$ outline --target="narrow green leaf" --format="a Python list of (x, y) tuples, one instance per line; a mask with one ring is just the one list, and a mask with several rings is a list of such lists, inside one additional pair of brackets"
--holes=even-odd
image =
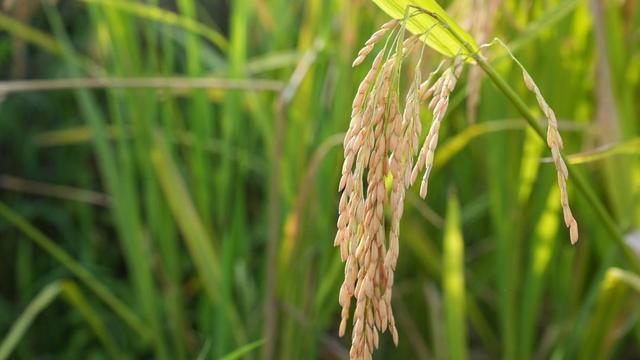
[(118, 348), (113, 338), (110, 334), (105, 324), (99, 315), (91, 306), (82, 293), (79, 287), (71, 280), (64, 280), (60, 283), (63, 298), (82, 315), (94, 332), (109, 354), (114, 359), (121, 359), (121, 352)]
[(233, 360), (238, 359), (246, 355), (250, 352), (260, 347), (264, 344), (265, 340), (261, 339), (254, 342), (247, 344), (228, 354), (219, 359), (222, 360)]
[(53, 302), (60, 293), (61, 289), (59, 282), (56, 281), (43, 288), (29, 304), (22, 314), (18, 318), (0, 344), (0, 360), (8, 359), (12, 352), (23, 337), (37, 315)]
[(217, 290), (220, 273), (220, 264), (211, 239), (195, 207), (180, 173), (168, 150), (167, 145), (161, 134), (157, 133), (151, 155), (154, 168), (163, 191), (182, 234), (186, 244), (200, 276), (207, 294), (212, 301), (217, 298)]
[(151, 159), (163, 192), (180, 231), (199, 276), (205, 291), (212, 303), (220, 302), (230, 321), (231, 331), (237, 339), (245, 339), (245, 332), (234, 304), (220, 298), (219, 292), (221, 272), (221, 265), (211, 236), (208, 232), (196, 208), (183, 179), (168, 149), (166, 141), (160, 133), (156, 133), (151, 153)]
[(610, 158), (610, 157), (620, 155), (636, 155), (640, 154), (640, 138), (633, 138), (617, 144), (612, 144), (603, 146), (591, 151), (569, 155), (568, 159), (571, 164), (582, 164), (589, 163)]
[(546, 207), (535, 228), (532, 243), (531, 251), (532, 255), (527, 271), (523, 289), (521, 320), (520, 324), (521, 328), (520, 334), (521, 338), (519, 350), (519, 359), (523, 360), (532, 358), (534, 347), (534, 336), (538, 327), (538, 315), (540, 312), (540, 303), (544, 286), (544, 277), (553, 254), (554, 242), (557, 239), (558, 227), (560, 220), (558, 213), (560, 210), (560, 204), (557, 200), (560, 191), (554, 187), (549, 193), (547, 200)]
[(444, 304), (446, 331), (448, 343), (448, 354), (450, 359), (457, 360), (462, 360), (467, 359), (467, 342), (465, 316), (465, 307), (466, 301), (464, 271), (464, 244), (461, 230), (459, 202), (454, 194), (449, 196), (445, 230), (444, 234), (443, 271)]
[(0, 201), (0, 216), (3, 217), (19, 229), (30, 239), (66, 268), (73, 274), (112, 310), (145, 341), (151, 338), (150, 331), (133, 311), (112, 294), (109, 288), (104, 285), (91, 273), (60, 247), (22, 217)]
[(170, 25), (179, 27), (183, 29), (202, 36), (218, 47), (222, 50), (226, 51), (228, 47), (228, 43), (225, 37), (219, 32), (212, 28), (187, 17), (182, 16), (173, 12), (162, 9), (156, 6), (142, 4), (128, 1), (106, 0), (80, 0), (90, 4), (100, 5), (112, 7), (125, 12), (129, 13), (138, 17)]
[[(600, 286), (597, 305), (593, 313), (593, 317), (591, 322), (587, 329), (581, 350), (582, 350), (580, 358), (593, 358), (602, 359), (611, 358), (611, 353), (618, 340), (623, 338), (624, 333), (620, 333), (621, 327), (619, 323), (627, 318), (628, 314), (634, 311), (638, 304), (638, 295), (640, 295), (640, 277), (631, 272), (617, 268), (610, 268), (607, 272)], [(636, 294), (628, 294), (630, 289)], [(636, 300), (631, 302), (631, 295)], [(630, 304), (633, 308), (629, 308)]]
[[(9, 34), (34, 45), (52, 54), (60, 56), (64, 56), (64, 48), (60, 41), (46, 33), (41, 31), (34, 27), (16, 20), (6, 15), (0, 11), (0, 30), (4, 30)], [(72, 60), (73, 64), (87, 71), (96, 73), (100, 73), (101, 69), (94, 63), (90, 60), (81, 56), (78, 56)]]
[(436, 154), (434, 165), (434, 169), (438, 169), (445, 165), (457, 154), (461, 151), (474, 139), (486, 134), (495, 132), (522, 129), (526, 128), (526, 122), (515, 120), (494, 120), (470, 125), (440, 146)]
[(16, 37), (29, 42), (45, 50), (54, 54), (59, 55), (62, 53), (61, 46), (56, 40), (56, 39), (47, 34), (29, 26), (8, 16), (1, 12), (0, 13), (0, 29), (4, 30)]
[(518, 189), (518, 194), (517, 198), (520, 205), (522, 206), (526, 205), (532, 192), (533, 186), (539, 172), (540, 163), (539, 160), (544, 149), (544, 144), (537, 136), (534, 130), (528, 127), (525, 132), (519, 176), (520, 182)]
[(37, 316), (55, 300), (60, 294), (74, 308), (79, 311), (95, 333), (106, 349), (111, 358), (116, 359), (120, 358), (120, 352), (117, 348), (115, 342), (108, 332), (106, 327), (101, 319), (88, 303), (74, 282), (69, 280), (63, 280), (50, 283), (38, 293), (19, 317), (0, 344), (0, 360), (7, 359), (20, 341)]

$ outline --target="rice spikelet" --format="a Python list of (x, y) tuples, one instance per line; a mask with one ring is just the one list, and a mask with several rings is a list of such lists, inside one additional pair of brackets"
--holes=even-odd
[(386, 23), (381, 26), (379, 30), (378, 30), (365, 42), (365, 46), (360, 50), (356, 58), (352, 64), (352, 67), (356, 67), (362, 63), (373, 49), (378, 41), (384, 37), (391, 30), (395, 28), (399, 20), (393, 19)]

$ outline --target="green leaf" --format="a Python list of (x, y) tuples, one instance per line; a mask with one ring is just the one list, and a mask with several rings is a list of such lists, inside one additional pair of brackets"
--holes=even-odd
[(467, 359), (467, 347), (465, 315), (465, 309), (466, 297), (464, 273), (464, 243), (461, 228), (459, 204), (456, 195), (449, 195), (446, 223), (443, 244), (444, 248), (443, 275), (444, 302), (446, 333), (448, 339), (449, 353), (449, 358), (456, 360), (462, 360)]
[(12, 18), (0, 12), (0, 30), (6, 31), (10, 35), (11, 35), (35, 45), (47, 51), (57, 55), (62, 52), (61, 47), (57, 40), (46, 33), (39, 30)]
[(42, 312), (46, 307), (54, 301), (61, 291), (60, 283), (54, 282), (42, 289), (30, 303), (14, 324), (8, 333), (0, 344), (0, 360), (7, 359), (20, 341), (38, 314)]
[(165, 197), (178, 225), (196, 268), (201, 277), (204, 289), (211, 300), (215, 301), (218, 297), (218, 287), (220, 276), (220, 262), (211, 236), (206, 229), (201, 217), (197, 211), (190, 194), (176, 164), (172, 158), (165, 140), (159, 132), (155, 137), (155, 142), (151, 152), (151, 159)]
[(260, 347), (264, 344), (265, 340), (261, 339), (254, 342), (247, 344), (228, 354), (222, 357), (221, 360), (233, 360), (241, 358), (249, 353), (254, 350)]
[(536, 333), (539, 323), (539, 316), (545, 288), (545, 275), (548, 269), (554, 250), (554, 243), (557, 238), (560, 218), (558, 214), (560, 210), (560, 204), (557, 200), (559, 196), (559, 190), (553, 186), (547, 197), (546, 206), (536, 225), (531, 241), (530, 261), (527, 267), (524, 283), (528, 285), (523, 287), (522, 306), (520, 314), (520, 330), (519, 359), (531, 359), (535, 349)]
[(94, 332), (98, 339), (103, 345), (112, 359), (120, 359), (122, 355), (108, 329), (99, 314), (91, 305), (85, 297), (76, 283), (70, 280), (61, 280), (59, 284), (61, 289), (63, 298), (75, 309), (80, 313)]
[(220, 285), (223, 275), (218, 253), (212, 236), (206, 228), (201, 216), (198, 212), (183, 178), (162, 134), (157, 132), (154, 138), (154, 142), (151, 152), (151, 159), (162, 190), (171, 211), (177, 223), (197, 272), (200, 277), (205, 292), (213, 303), (220, 302), (222, 310), (227, 312), (230, 319), (230, 331), (239, 339), (245, 339), (245, 331), (234, 303), (220, 297)]
[(637, 307), (637, 297), (640, 292), (640, 277), (634, 273), (618, 268), (613, 267), (608, 270), (600, 286), (596, 308), (594, 309), (591, 323), (588, 327), (583, 341), (581, 358), (594, 358), (603, 359), (610, 358), (617, 344), (625, 336), (625, 326), (621, 325), (624, 321), (629, 319), (629, 314), (633, 313)]
[(73, 258), (67, 252), (30, 223), (25, 219), (2, 202), (0, 202), (0, 218), (4, 218), (10, 223), (17, 227), (23, 234), (37, 245), (63, 266), (66, 268), (110, 308), (133, 330), (138, 334), (141, 340), (145, 341), (151, 338), (150, 330), (147, 327), (140, 319), (135, 312), (114, 295), (110, 289), (100, 281), (80, 263)]
[(434, 169), (442, 168), (445, 165), (456, 155), (468, 146), (471, 141), (483, 135), (502, 131), (517, 130), (526, 128), (526, 122), (515, 120), (494, 120), (470, 125), (439, 147), (434, 164)]
[[(433, 0), (372, 0), (377, 5), (391, 17), (397, 19), (404, 19), (408, 6), (417, 7), (415, 12), (409, 8), (409, 19), (407, 23), (407, 28), (411, 33), (416, 34), (428, 32), (425, 37), (420, 38), (430, 47), (446, 56), (453, 57), (459, 54), (468, 54), (468, 50), (465, 47), (451, 32), (455, 33), (468, 44), (473, 51), (478, 51), (478, 46), (473, 38), (456, 23), (442, 8), (438, 3)], [(425, 10), (433, 14), (417, 12), (418, 8)], [(436, 26), (439, 20), (442, 24)], [(470, 57), (467, 61), (474, 61)]]
[(577, 154), (569, 155), (568, 157), (570, 164), (582, 164), (589, 163), (610, 158), (610, 157), (620, 155), (636, 155), (640, 154), (640, 138), (637, 137), (617, 144), (606, 145), (590, 151)]
[(0, 360), (4, 360), (8, 358), (19, 343), (37, 316), (43, 311), (60, 295), (73, 307), (80, 312), (107, 350), (111, 358), (116, 359), (120, 358), (120, 352), (102, 320), (97, 313), (89, 304), (82, 294), (77, 285), (72, 280), (59, 280), (51, 283), (44, 287), (28, 305), (13, 325), (0, 344)]
[(226, 51), (228, 47), (228, 43), (225, 37), (218, 31), (194, 20), (180, 15), (170, 11), (164, 10), (156, 6), (149, 5), (125, 1), (86, 0), (81, 0), (87, 3), (113, 7), (121, 11), (129, 13), (138, 17), (178, 27), (191, 32), (202, 36), (221, 49), (221, 50)]

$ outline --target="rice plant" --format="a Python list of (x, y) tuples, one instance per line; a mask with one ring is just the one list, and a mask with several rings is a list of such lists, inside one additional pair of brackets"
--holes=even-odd
[(0, 0), (0, 358), (305, 359), (388, 358), (429, 359), (635, 358), (640, 354), (639, 291), (640, 158), (638, 117), (640, 92), (639, 11), (631, 2), (456, 0), (293, 1), (275, 0), (198, 1), (194, 0), (82, 0), (72, 1)]

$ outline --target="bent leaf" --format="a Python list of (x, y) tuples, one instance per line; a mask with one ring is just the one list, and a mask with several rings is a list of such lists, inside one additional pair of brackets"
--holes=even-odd
[(57, 298), (61, 290), (59, 282), (53, 282), (42, 289), (30, 303), (24, 311), (18, 318), (0, 344), (0, 360), (8, 359), (9, 357), (37, 316)]
[[(470, 54), (463, 44), (450, 32), (453, 32), (466, 42), (474, 52), (478, 50), (478, 46), (472, 37), (457, 24), (442, 8), (435, 0), (372, 0), (377, 5), (391, 17), (397, 19), (404, 19), (407, 7), (412, 6), (416, 7), (415, 11), (410, 8), (408, 14), (407, 29), (414, 34), (419, 34), (429, 32), (420, 38), (430, 47), (446, 56), (453, 57), (460, 54), (463, 55)], [(446, 29), (443, 25), (437, 25), (438, 21), (436, 18), (426, 13), (419, 12), (418, 7), (435, 14), (440, 20), (448, 25), (450, 29)], [(473, 62), (473, 58), (468, 58), (467, 61)]]
[(634, 138), (621, 143), (605, 145), (594, 150), (577, 154), (569, 155), (568, 157), (570, 164), (583, 164), (597, 161), (609, 158), (610, 157), (618, 155), (636, 155), (640, 153), (640, 138)]

